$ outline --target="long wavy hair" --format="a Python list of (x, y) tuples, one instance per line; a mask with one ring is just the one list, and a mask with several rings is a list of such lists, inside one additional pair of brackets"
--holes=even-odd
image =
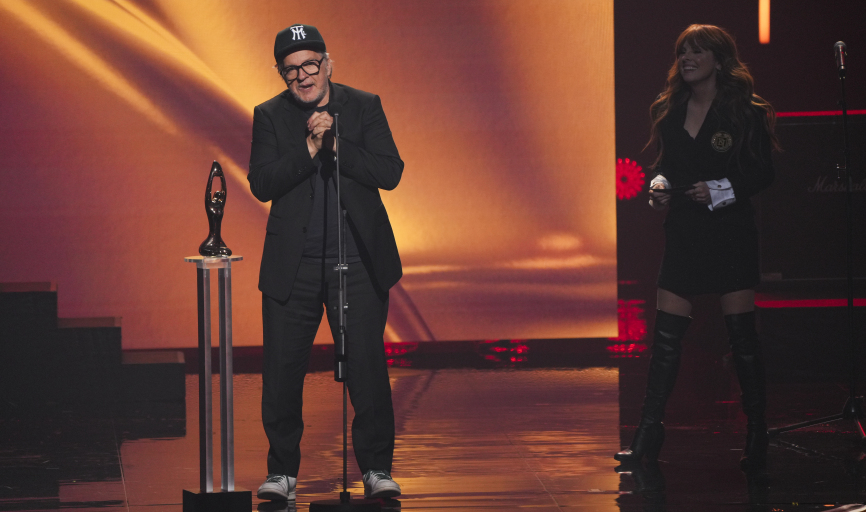
[[(676, 41), (674, 62), (669, 70), (665, 89), (650, 106), (652, 125), (651, 136), (646, 148), (660, 141), (659, 127), (661, 122), (669, 115), (671, 111), (687, 102), (691, 94), (690, 88), (681, 76), (679, 66), (679, 56), (687, 42), (690, 47), (711, 51), (721, 68), (716, 75), (717, 94), (714, 107), (721, 116), (730, 120), (735, 131), (743, 134), (735, 144), (733, 155), (738, 162), (744, 142), (754, 156), (755, 137), (762, 137), (752, 121), (755, 116), (760, 116), (764, 128), (770, 136), (773, 149), (780, 149), (774, 132), (776, 116), (774, 109), (767, 101), (754, 93), (754, 81), (746, 66), (739, 58), (737, 48), (733, 38), (728, 32), (718, 26), (694, 24), (683, 31)], [(663, 145), (659, 145), (658, 155), (652, 167), (656, 168), (662, 159)]]

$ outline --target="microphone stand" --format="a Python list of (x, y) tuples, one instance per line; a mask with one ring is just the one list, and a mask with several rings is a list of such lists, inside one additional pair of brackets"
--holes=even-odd
[(346, 212), (342, 207), (340, 183), (339, 130), (339, 121), (341, 105), (336, 104), (333, 110), (335, 146), (335, 181), (337, 200), (336, 204), (338, 225), (338, 262), (334, 269), (338, 274), (338, 303), (339, 335), (335, 342), (335, 354), (334, 381), (342, 383), (343, 427), (343, 489), (338, 500), (324, 500), (311, 502), (309, 512), (379, 512), (381, 508), (379, 500), (361, 499), (353, 499), (347, 489), (348, 475), (347, 450), (348, 426), (348, 413), (347, 374), (348, 360), (346, 348), (346, 314), (348, 309), (347, 298), (347, 277), (348, 267), (346, 249)]
[[(860, 347), (855, 338), (853, 260), (853, 217), (852, 194), (852, 170), (849, 165), (848, 120), (845, 86), (846, 71), (845, 66), (839, 64), (839, 73), (841, 92), (840, 104), (842, 112), (843, 138), (843, 164), (837, 164), (837, 179), (845, 179), (846, 223), (846, 244), (847, 314), (848, 331), (852, 354), (852, 372), (848, 398), (841, 413), (769, 430), (769, 435), (774, 436), (786, 432), (820, 424), (841, 420), (853, 420), (860, 439), (860, 445), (861, 451), (866, 450), (866, 431), (862, 422), (866, 416), (863, 396), (857, 396), (857, 384), (859, 376)], [(844, 45), (840, 51), (845, 52)]]

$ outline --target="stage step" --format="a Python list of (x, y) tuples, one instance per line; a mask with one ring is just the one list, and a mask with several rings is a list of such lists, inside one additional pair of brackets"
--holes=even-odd
[[(137, 439), (185, 437), (186, 433), (186, 417), (184, 359), (181, 351), (159, 351), (123, 353), (121, 317), (58, 318), (58, 295), (55, 283), (0, 283), (0, 414), (0, 418), (12, 418), (55, 411), (65, 418), (92, 418), (97, 431), (109, 418), (113, 436), (119, 433), (121, 442)], [(31, 482), (40, 476), (26, 469), (17, 468), (16, 476), (23, 471), (24, 481)], [(65, 426), (49, 429), (52, 437)], [(53, 460), (45, 466), (56, 466)]]
[(63, 394), (65, 399), (80, 402), (114, 402), (120, 398), (122, 340), (121, 317), (97, 317), (93, 318), (57, 318), (57, 349), (62, 356), (63, 364), (60, 372), (66, 385)]
[(45, 403), (70, 404), (108, 405), (120, 401), (136, 403), (136, 411), (146, 402), (157, 402), (179, 407), (182, 418), (185, 399), (185, 365), (182, 351), (142, 351), (123, 353), (121, 317), (57, 318), (57, 285), (50, 282), (0, 283), (0, 393), (0, 408), (39, 407)]
[(33, 400), (43, 401), (54, 396), (59, 379), (57, 372), (63, 362), (56, 350), (57, 302), (56, 284), (48, 282), (14, 282), (0, 284), (0, 371), (0, 408), (9, 407), (15, 408), (25, 406)]
[(124, 401), (129, 402), (165, 402), (184, 403), (186, 391), (185, 374), (185, 361), (183, 352), (178, 350), (146, 350), (144, 351), (125, 351), (122, 355), (122, 368), (121, 372), (124, 392)]
[(40, 331), (57, 327), (57, 291), (56, 284), (51, 282), (14, 282), (12, 283), (0, 283), (0, 331), (3, 335), (30, 334), (34, 331)]

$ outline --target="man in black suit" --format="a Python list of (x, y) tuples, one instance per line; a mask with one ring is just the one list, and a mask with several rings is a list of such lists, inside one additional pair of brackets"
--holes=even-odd
[(257, 492), (260, 499), (293, 500), (300, 461), (300, 441), (303, 430), (302, 393), (310, 352), (325, 306), (334, 338), (339, 337), (337, 255), (337, 198), (334, 176), (336, 147), (332, 128), (334, 105), (339, 105), (341, 206), (347, 217), (347, 315), (346, 322), (348, 366), (347, 383), (355, 415), (351, 430), (355, 456), (362, 473), (366, 497), (391, 497), (400, 495), (400, 487), (390, 476), (394, 446), (394, 417), (383, 339), (388, 307), (388, 290), (402, 277), (402, 269), (393, 232), (378, 189), (393, 190), (400, 181), (403, 166), (378, 96), (329, 81), (334, 67), (318, 29), (307, 25), (294, 25), (278, 33), (273, 54), (287, 90), (255, 108), (249, 178), (252, 193), (262, 202), (271, 201), (259, 281), (263, 304), (264, 347), (262, 413), (264, 428), (269, 440), (268, 477)]

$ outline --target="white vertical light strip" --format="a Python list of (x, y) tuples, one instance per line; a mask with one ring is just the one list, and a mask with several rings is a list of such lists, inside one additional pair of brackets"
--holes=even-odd
[(770, 44), (770, 0), (759, 0), (759, 40), (761, 44)]

